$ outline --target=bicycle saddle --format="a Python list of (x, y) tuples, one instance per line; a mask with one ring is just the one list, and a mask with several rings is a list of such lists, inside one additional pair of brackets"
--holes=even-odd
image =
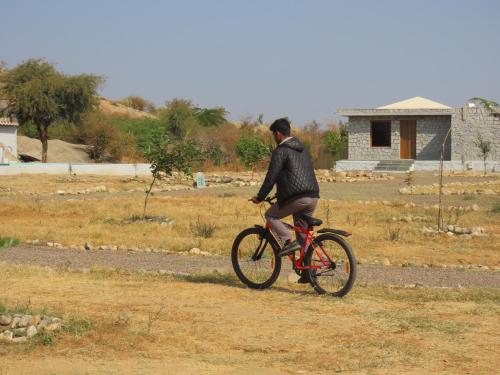
[(323, 221), (320, 219), (315, 218), (304, 214), (303, 214), (299, 216), (302, 219), (306, 222), (309, 227), (319, 226), (322, 225)]

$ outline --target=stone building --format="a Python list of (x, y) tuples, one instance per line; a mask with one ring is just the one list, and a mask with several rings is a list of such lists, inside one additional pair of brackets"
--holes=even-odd
[(477, 143), (479, 138), (492, 143), (492, 149), (488, 159), (488, 168), (499, 170), (500, 146), (500, 110), (496, 108), (490, 110), (470, 104), (461, 108), (454, 108), (420, 97), (415, 97), (410, 99), (373, 109), (339, 109), (336, 114), (348, 117), (349, 140), (348, 145), (348, 159), (337, 162), (336, 166), (337, 170), (361, 169), (370, 170), (438, 170), (441, 152), (444, 143), (444, 152), (445, 168), (454, 170), (481, 169), (483, 165)]
[(4, 118), (0, 117), (0, 164), (5, 164), (10, 162), (17, 161), (17, 130), (18, 124), (15, 120), (8, 118)]

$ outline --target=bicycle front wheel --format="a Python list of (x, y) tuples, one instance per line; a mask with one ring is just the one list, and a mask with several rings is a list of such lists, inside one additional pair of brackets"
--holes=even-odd
[(231, 254), (232, 264), (235, 272), (239, 279), (250, 288), (257, 289), (264, 289), (269, 287), (275, 282), (279, 275), (281, 268), (281, 257), (279, 257), (274, 249), (274, 240), (269, 232), (262, 228), (254, 227), (242, 231), (235, 239), (233, 245)]
[(312, 266), (306, 270), (309, 275), (310, 281), (316, 292), (320, 294), (328, 294), (339, 297), (346, 295), (351, 289), (354, 283), (356, 275), (356, 263), (353, 251), (347, 241), (337, 235), (329, 233), (325, 233), (314, 239), (313, 244), (308, 249), (304, 262), (306, 266)]

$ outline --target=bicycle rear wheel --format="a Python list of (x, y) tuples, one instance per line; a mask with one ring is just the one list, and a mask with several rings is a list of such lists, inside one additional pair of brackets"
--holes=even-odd
[(318, 267), (314, 269), (311, 268), (307, 269), (311, 283), (317, 293), (322, 294), (328, 294), (339, 297), (346, 295), (351, 289), (354, 283), (356, 275), (356, 263), (353, 251), (347, 241), (337, 235), (329, 233), (325, 233), (314, 239), (313, 244), (309, 248), (306, 254), (304, 262), (306, 266)]
[(232, 247), (231, 258), (234, 270), (239, 279), (250, 288), (259, 289), (264, 289), (269, 287), (275, 282), (279, 275), (281, 268), (281, 258), (274, 249), (274, 240), (271, 235), (264, 228), (254, 227), (242, 231), (235, 239)]

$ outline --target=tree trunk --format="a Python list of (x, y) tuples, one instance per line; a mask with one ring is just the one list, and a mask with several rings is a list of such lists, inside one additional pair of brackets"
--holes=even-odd
[(149, 196), (151, 192), (153, 186), (156, 180), (156, 176), (154, 174), (152, 182), (149, 187), (149, 188), (146, 193), (144, 204), (143, 213), (143, 219), (145, 219), (146, 215), (147, 204)]
[(47, 127), (43, 126), (39, 128), (39, 134), (40, 140), (42, 144), (42, 162), (45, 163), (47, 162), (48, 141), (48, 134)]

